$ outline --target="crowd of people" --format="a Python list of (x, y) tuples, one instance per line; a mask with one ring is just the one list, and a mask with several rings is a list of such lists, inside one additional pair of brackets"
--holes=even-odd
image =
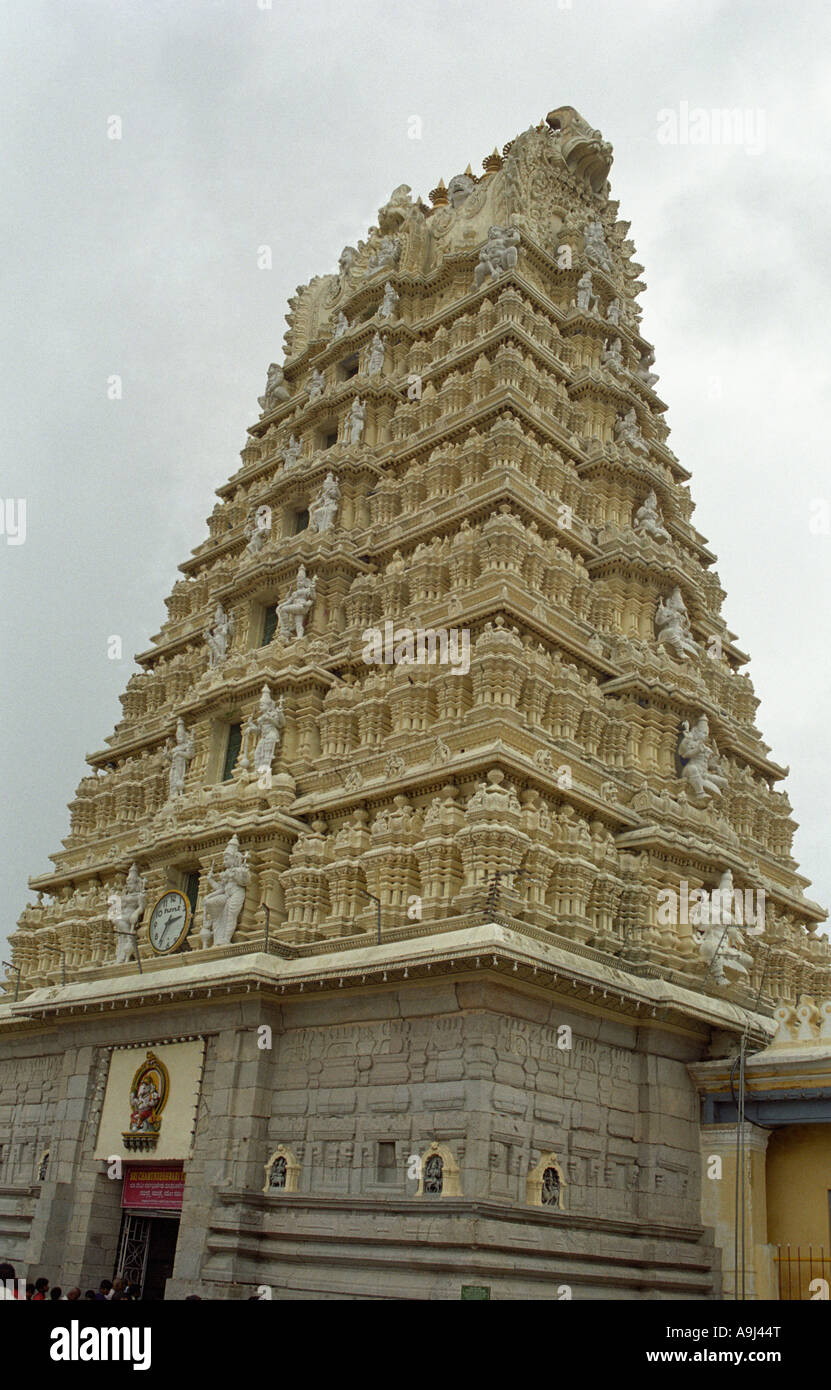
[[(139, 1286), (128, 1284), (123, 1278), (101, 1280), (98, 1290), (89, 1289), (82, 1293), (79, 1287), (69, 1288), (65, 1293), (59, 1286), (52, 1287), (47, 1277), (39, 1277), (33, 1282), (26, 1281), (24, 1298), (28, 1301), (138, 1301), (141, 1296)], [(19, 1287), (15, 1267), (10, 1263), (3, 1261), (0, 1265), (0, 1301), (21, 1297), (24, 1291)]]

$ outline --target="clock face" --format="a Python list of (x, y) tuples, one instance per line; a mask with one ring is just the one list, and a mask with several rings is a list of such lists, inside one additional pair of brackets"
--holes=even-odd
[(168, 890), (157, 901), (151, 913), (148, 929), (150, 943), (156, 954), (166, 954), (175, 951), (183, 942), (187, 934), (190, 923), (190, 906), (185, 896), (177, 890)]

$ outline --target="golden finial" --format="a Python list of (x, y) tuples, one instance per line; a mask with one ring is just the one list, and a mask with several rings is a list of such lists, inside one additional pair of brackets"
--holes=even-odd
[(486, 174), (489, 174), (497, 171), (502, 167), (503, 159), (496, 147), (495, 147), (492, 153), (483, 160), (483, 168)]
[(434, 207), (444, 206), (448, 204), (447, 190), (443, 178), (440, 178), (438, 186), (430, 192), (429, 197)]

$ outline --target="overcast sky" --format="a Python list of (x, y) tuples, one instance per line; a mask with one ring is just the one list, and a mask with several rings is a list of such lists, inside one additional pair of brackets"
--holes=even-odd
[[(335, 269), (341, 248), (365, 235), (380, 205), (402, 181), (423, 196), (560, 105), (572, 104), (614, 144), (612, 187), (646, 273), (643, 331), (654, 342), (674, 451), (691, 473), (696, 523), (718, 555), (727, 622), (750, 655), (761, 729), (775, 759), (793, 769), (787, 785), (797, 820), (796, 854), (818, 900), (831, 903), (829, 856), (829, 593), (831, 538), (820, 507), (829, 497), (829, 17), (823, 0), (789, 6), (767, 0), (478, 0), (258, 0), (4, 0), (0, 9), (2, 64), (4, 425), (0, 499), (27, 499), (26, 543), (0, 535), (3, 791), (0, 938), (11, 929), (27, 898), (26, 876), (45, 872), (69, 827), (67, 802), (121, 713), (117, 697), (161, 622), (178, 565), (204, 537), (215, 490), (233, 472), (271, 360), (281, 360), (286, 302), (298, 284)], [(684, 111), (742, 110), (744, 145), (683, 143)], [(273, 270), (257, 269), (260, 246), (273, 247)], [(107, 380), (122, 377), (123, 399), (108, 400)], [(672, 130), (664, 111), (678, 114), (678, 142), (658, 139)], [(112, 635), (123, 639), (123, 660), (107, 659)], [(121, 117), (122, 139), (107, 139), (110, 117)], [(422, 119), (421, 139), (409, 139), (414, 114)]]

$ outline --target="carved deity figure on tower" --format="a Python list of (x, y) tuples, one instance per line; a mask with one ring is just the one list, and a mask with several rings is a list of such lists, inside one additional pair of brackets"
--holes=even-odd
[(607, 343), (602, 352), (601, 365), (613, 372), (620, 373), (624, 371), (624, 363), (622, 353), (622, 345), (621, 340), (618, 336), (609, 344)]
[(253, 765), (258, 775), (270, 770), (275, 752), (281, 741), (286, 721), (284, 711), (284, 698), (282, 694), (278, 702), (274, 701), (269, 687), (266, 683), (262, 688), (258, 713), (251, 716), (246, 725), (245, 732), (247, 742), (256, 737), (256, 744), (253, 755)]
[(635, 407), (631, 407), (625, 415), (617, 418), (614, 429), (615, 439), (618, 443), (628, 444), (631, 448), (648, 454), (648, 446), (639, 428)]
[(217, 877), (212, 863), (207, 875), (207, 884), (212, 890), (204, 899), (204, 924), (200, 934), (204, 947), (228, 945), (232, 940), (244, 902), (251, 875), (247, 865), (247, 854), (241, 853), (237, 836), (233, 835), (223, 854), (223, 868)]
[(311, 404), (322, 396), (325, 390), (325, 375), (322, 370), (315, 368), (311, 374), (309, 385), (309, 393), (308, 402)]
[(605, 240), (605, 236), (602, 222), (596, 220), (587, 224), (584, 230), (584, 246), (586, 258), (608, 273), (612, 270), (612, 265), (610, 252)]
[(675, 586), (666, 600), (659, 598), (655, 619), (655, 635), (657, 645), (675, 649), (678, 660), (683, 661), (687, 656), (698, 655), (699, 649), (692, 635), (689, 617), (679, 587)]
[(295, 587), (276, 608), (280, 635), (285, 640), (290, 640), (293, 631), (296, 640), (304, 636), (304, 623), (313, 606), (316, 589), (316, 578), (308, 576), (305, 567), (301, 564), (298, 569)]
[(727, 786), (727, 779), (720, 770), (721, 766), (716, 750), (708, 743), (709, 727), (707, 718), (702, 713), (692, 726), (687, 720), (683, 722), (677, 751), (683, 763), (682, 780), (688, 784), (696, 797), (721, 796), (723, 787)]
[(518, 231), (512, 227), (491, 226), (488, 232), (488, 240), (479, 255), (479, 262), (475, 268), (474, 277), (475, 288), (479, 288), (488, 277), (495, 278), (503, 272), (516, 266), (518, 259), (518, 247), (521, 239)]
[(270, 411), (277, 405), (290, 399), (290, 390), (286, 387), (283, 369), (277, 364), (271, 363), (268, 368), (266, 389), (264, 395), (257, 399), (263, 413)]
[(383, 369), (385, 357), (385, 343), (380, 333), (376, 332), (372, 341), (368, 358), (367, 368), (369, 377), (378, 376)]
[(327, 532), (334, 524), (338, 511), (341, 493), (340, 486), (334, 474), (330, 471), (327, 475), (322, 487), (320, 495), (309, 505), (309, 528), (319, 533)]
[(447, 188), (448, 203), (455, 211), (468, 198), (475, 188), (474, 178), (465, 172), (454, 176), (450, 181)]
[(350, 325), (345, 313), (340, 311), (335, 321), (332, 337), (332, 341), (336, 341), (345, 335), (349, 329)]
[(290, 469), (299, 463), (302, 447), (296, 436), (292, 433), (290, 436), (289, 441), (282, 453), (282, 460), (285, 468)]
[(734, 893), (732, 872), (728, 869), (721, 876), (718, 889), (705, 896), (705, 904), (691, 906), (689, 915), (690, 923), (697, 928), (696, 937), (701, 958), (706, 962), (716, 984), (726, 986), (742, 977), (747, 978), (753, 964), (753, 957), (743, 949), (744, 939), (742, 929), (734, 920)]
[(270, 536), (271, 520), (271, 509), (266, 505), (261, 505), (251, 511), (245, 524), (244, 533), (247, 539), (246, 552), (255, 555), (261, 550)]
[(339, 258), (339, 289), (343, 290), (347, 285), (353, 265), (358, 255), (356, 248), (349, 246), (345, 246)]
[(392, 320), (399, 301), (399, 297), (393, 285), (389, 281), (385, 284), (383, 299), (378, 311), (378, 318), (385, 320)]
[(669, 533), (664, 526), (654, 490), (650, 490), (643, 503), (634, 514), (633, 528), (637, 535), (649, 537), (657, 542), (662, 542), (671, 540)]
[(215, 611), (213, 628), (206, 628), (203, 634), (209, 650), (209, 668), (214, 668), (220, 665), (226, 658), (230, 644), (234, 634), (235, 624), (234, 616), (226, 613), (220, 602)]
[(597, 296), (593, 294), (593, 285), (591, 272), (587, 269), (578, 280), (576, 300), (578, 311), (588, 314), (593, 314), (597, 312), (598, 301)]
[(164, 751), (164, 759), (170, 763), (169, 782), (169, 798), (174, 799), (183, 792), (184, 788), (188, 765), (195, 752), (194, 738), (186, 731), (184, 719), (180, 717), (177, 722), (176, 742), (172, 745), (169, 739)]
[(378, 227), (383, 234), (398, 232), (413, 210), (410, 185), (403, 184), (396, 187), (386, 204), (378, 209)]
[(648, 347), (642, 354), (638, 365), (635, 369), (635, 374), (647, 387), (652, 388), (659, 379), (659, 376), (650, 370), (655, 361), (655, 351), (650, 347)]
[(611, 300), (607, 308), (606, 315), (606, 321), (614, 326), (619, 326), (620, 322), (620, 301), (616, 298)]
[(113, 894), (109, 900), (109, 916), (116, 934), (116, 962), (121, 964), (137, 957), (136, 936), (137, 929), (144, 912), (146, 901), (146, 882), (139, 872), (137, 864), (133, 862), (128, 874), (123, 894)]
[(394, 269), (400, 255), (400, 244), (397, 237), (390, 235), (384, 235), (370, 259), (367, 266), (367, 274), (371, 276), (383, 270)]
[(353, 401), (350, 411), (346, 419), (346, 441), (348, 445), (357, 445), (361, 440), (365, 423), (366, 407), (358, 396)]

